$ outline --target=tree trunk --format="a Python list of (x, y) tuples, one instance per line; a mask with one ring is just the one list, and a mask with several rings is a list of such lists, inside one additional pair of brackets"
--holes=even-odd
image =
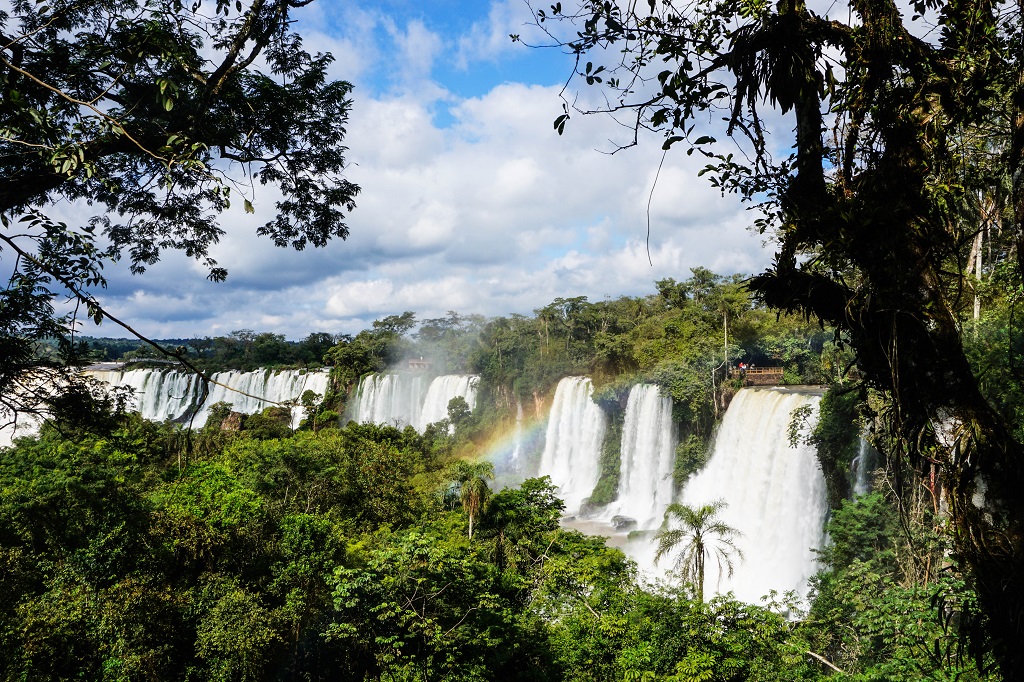
[[(848, 333), (866, 380), (892, 397), (893, 421), (902, 455), (919, 465), (936, 447), (949, 503), (949, 516), (957, 554), (967, 570), (987, 621), (989, 640), (1006, 680), (1024, 679), (1024, 493), (1024, 450), (983, 395), (964, 351), (962, 333), (942, 273), (955, 257), (960, 247), (941, 218), (935, 217), (927, 184), (929, 168), (924, 113), (908, 108), (900, 117), (877, 123), (885, 128), (884, 152), (871, 169), (854, 178), (856, 193), (845, 195), (825, 193), (813, 197), (816, 171), (810, 184), (794, 181), (783, 202), (789, 223), (775, 269), (753, 280), (751, 287), (768, 306), (814, 315)], [(832, 263), (844, 263), (843, 270), (796, 263), (797, 252), (823, 248)], [(975, 631), (972, 644), (982, 643)], [(1024, 203), (1017, 199), (1024, 219)]]

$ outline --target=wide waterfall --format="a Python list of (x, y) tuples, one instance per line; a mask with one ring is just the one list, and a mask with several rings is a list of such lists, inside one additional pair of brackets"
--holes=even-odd
[[(194, 406), (200, 396), (200, 387), (195, 375), (171, 369), (136, 369), (127, 371), (117, 370), (88, 370), (83, 373), (111, 386), (131, 388), (134, 392), (134, 409), (147, 419), (154, 421), (176, 420), (187, 414)], [(197, 426), (202, 426), (204, 422), (196, 421)]]
[[(282, 370), (258, 370), (251, 372), (229, 371), (212, 374), (208, 397), (201, 404), (197, 404), (201, 396), (201, 382), (195, 375), (172, 369), (139, 369), (124, 371), (88, 371), (84, 373), (113, 386), (127, 386), (135, 391), (135, 408), (144, 418), (156, 421), (185, 419), (191, 410), (196, 409), (192, 424), (202, 426), (208, 417), (210, 405), (220, 402), (230, 403), (234, 411), (249, 414), (260, 412), (267, 407), (299, 399), (305, 391), (311, 390), (322, 397), (329, 387), (329, 373), (324, 371)], [(302, 407), (292, 407), (291, 428), (297, 428), (303, 417)]]
[(550, 476), (566, 506), (566, 513), (577, 514), (582, 502), (591, 495), (600, 475), (600, 455), (607, 424), (604, 413), (591, 399), (593, 388), (589, 377), (565, 377), (557, 385), (548, 422), (545, 443), (538, 476)]
[(617, 501), (611, 505), (610, 514), (627, 517), (635, 520), (639, 529), (657, 528), (661, 524), (665, 510), (672, 501), (673, 491), (673, 472), (677, 439), (672, 413), (672, 398), (662, 395), (658, 386), (638, 383), (629, 391), (621, 442), (620, 475)]
[(424, 379), (421, 374), (409, 373), (387, 373), (383, 374), (370, 374), (362, 378), (357, 389), (353, 417), (356, 422), (395, 425), (411, 425), (421, 432), (430, 424), (448, 418), (448, 404), (454, 397), (463, 397), (472, 411), (475, 406), (477, 385), (480, 378), (475, 375), (443, 375), (434, 378), (424, 390)]
[[(252, 372), (221, 372), (213, 374), (208, 397), (194, 419), (197, 424), (205, 423), (212, 405), (219, 402), (231, 403), (234, 411), (249, 414), (256, 413), (273, 404), (301, 398), (302, 394), (311, 390), (323, 398), (329, 386), (329, 373), (325, 371), (310, 372), (290, 371), (257, 370)], [(304, 415), (302, 407), (293, 407), (291, 428), (298, 428)]]
[(814, 549), (822, 547), (824, 522), (828, 511), (825, 482), (812, 446), (789, 443), (788, 430), (794, 410), (809, 405), (816, 420), (819, 394), (781, 389), (747, 389), (738, 392), (723, 417), (708, 465), (689, 480), (682, 493), (682, 503), (694, 507), (723, 499), (727, 505), (720, 514), (720, 519), (741, 532), (734, 544), (743, 552), (743, 559), (735, 561), (735, 572), (732, 579), (720, 572), (715, 561), (708, 561), (705, 586), (707, 593), (733, 591), (740, 600), (756, 602), (772, 589), (780, 591), (795, 590), (804, 597), (807, 592), (807, 582), (816, 570)]

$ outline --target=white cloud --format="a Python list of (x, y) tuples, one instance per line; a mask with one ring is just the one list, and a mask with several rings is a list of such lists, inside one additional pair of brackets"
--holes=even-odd
[[(413, 309), (421, 318), (442, 316), (448, 309), (492, 315), (529, 312), (560, 296), (586, 295), (592, 299), (653, 292), (653, 281), (665, 277), (686, 278), (691, 267), (702, 265), (724, 274), (759, 271), (771, 257), (745, 228), (752, 217), (696, 175), (706, 161), (674, 151), (666, 157), (656, 187), (653, 181), (661, 161), (660, 138), (644, 139), (639, 147), (611, 155), (604, 153), (624, 138), (622, 128), (608, 117), (575, 115), (561, 137), (552, 129), (552, 121), (561, 111), (559, 88), (514, 82), (495, 84), (478, 97), (460, 98), (432, 79), (430, 71), (453, 39), (435, 34), (425, 22), (398, 23), (377, 11), (346, 8), (333, 15), (325, 9), (308, 17), (307, 47), (340, 49), (341, 60), (356, 76), (355, 104), (347, 138), (350, 178), (362, 186), (357, 208), (348, 218), (351, 237), (322, 249), (296, 253), (255, 237), (255, 229), (272, 214), (275, 193), (258, 187), (255, 216), (233, 209), (221, 221), (227, 233), (213, 254), (230, 272), (227, 284), (209, 284), (202, 269), (181, 256), (169, 256), (143, 277), (131, 278), (115, 267), (108, 302), (147, 333), (164, 336), (219, 334), (252, 327), (300, 338), (312, 331), (355, 332), (382, 316)], [(510, 22), (518, 21), (519, 0), (493, 4), (486, 24), (478, 26), (473, 60), (502, 55)], [(439, 106), (451, 113), (446, 126), (437, 125)], [(650, 210), (650, 262), (647, 248), (648, 200), (654, 187)]]
[(375, 37), (381, 18), (379, 12), (363, 8), (354, 3), (338, 3), (316, 2), (305, 6), (298, 12), (298, 30), (302, 36), (305, 49), (312, 53), (330, 53), (336, 58), (328, 74), (333, 78), (353, 82), (360, 88), (365, 85), (382, 58), (382, 49)]
[(495, 60), (509, 53), (517, 47), (510, 38), (511, 34), (521, 35), (525, 33), (531, 36), (534, 32), (530, 26), (533, 20), (529, 7), (523, 0), (500, 0), (491, 2), (487, 18), (474, 23), (468, 33), (458, 38), (455, 62), (458, 68), (465, 69), (473, 62), (483, 60)]
[(403, 80), (414, 82), (427, 78), (432, 73), (435, 59), (441, 52), (443, 48), (443, 41), (437, 34), (431, 31), (420, 21), (412, 21), (402, 30), (392, 24), (388, 29), (398, 48), (398, 72)]
[(387, 306), (393, 298), (394, 286), (390, 280), (370, 280), (353, 282), (337, 288), (327, 299), (326, 312), (337, 317), (351, 317), (367, 312), (372, 312)]

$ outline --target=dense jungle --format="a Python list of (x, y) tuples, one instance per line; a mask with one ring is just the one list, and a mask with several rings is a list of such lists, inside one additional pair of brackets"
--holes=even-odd
[[(510, 680), (1024, 680), (1024, 435), (1020, 307), (1024, 286), (1024, 5), (1018, 2), (853, 0), (835, 17), (800, 0), (583, 1), (526, 7), (535, 28), (569, 61), (549, 135), (571, 133), (586, 115), (612, 116), (624, 134), (618, 149), (654, 143), (707, 164), (695, 172), (751, 210), (749, 224), (775, 255), (761, 274), (722, 276), (700, 267), (656, 282), (652, 294), (599, 300), (560, 297), (532, 313), (489, 318), (454, 311), (437, 319), (390, 313), (353, 335), (312, 334), (299, 342), (243, 328), (226, 337), (156, 342), (139, 332), (101, 295), (114, 269), (141, 276), (172, 252), (214, 283), (229, 275), (216, 258), (231, 205), (254, 215), (257, 186), (270, 198), (251, 230), (280, 247), (299, 250), (346, 238), (360, 187), (351, 180), (346, 139), (354, 85), (334, 78), (333, 55), (305, 48), (294, 14), (312, 1), (14, 0), (0, 8), (0, 245), (7, 284), (0, 291), (0, 422), (46, 422), (0, 451), (0, 675), (9, 680)], [(650, 584), (621, 551), (563, 525), (564, 506), (549, 479), (505, 475), (481, 455), (484, 443), (513, 424), (519, 405), (540, 416), (563, 377), (586, 374), (614, 431), (629, 387), (642, 380), (669, 397), (680, 437), (672, 479), (677, 492), (705, 465), (720, 421), (743, 390), (739, 364), (776, 368), (780, 383), (824, 385), (818, 418), (798, 413), (790, 428), (793, 445), (812, 445), (828, 489), (827, 537), (806, 603), (785, 592), (748, 604), (705, 587), (706, 560), (740, 560), (718, 506), (671, 505), (654, 538), (659, 556), (678, 549), (675, 574)], [(329, 389), (292, 397), (305, 419), (294, 429), (288, 403), (243, 416), (224, 400), (204, 424), (150, 423), (132, 414), (129, 391), (108, 391), (79, 371), (98, 359), (174, 364), (208, 384), (216, 368), (330, 367)], [(450, 401), (446, 417), (422, 430), (349, 422), (353, 398), (365, 376), (422, 358), (433, 369), (479, 375), (477, 403)], [(862, 436), (881, 454), (868, 490), (855, 496), (849, 471)], [(617, 490), (616, 452), (608, 449), (589, 504), (607, 504)], [(82, 322), (109, 324), (143, 343), (81, 338)]]
[[(1001, 679), (991, 666), (974, 593), (950, 551), (949, 532), (933, 470), (916, 471), (891, 460), (878, 468), (869, 494), (852, 496), (849, 470), (862, 431), (884, 449), (886, 400), (857, 377), (850, 350), (820, 325), (770, 312), (752, 301), (740, 276), (723, 277), (698, 268), (685, 281), (659, 280), (654, 294), (596, 302), (560, 298), (531, 315), (491, 319), (457, 314), (419, 321), (410, 313), (381, 320), (357, 335), (336, 339), (320, 359), (331, 367), (333, 391), (306, 401), (306, 420), (293, 432), (281, 407), (242, 417), (236, 429), (222, 428), (231, 407), (215, 411), (202, 429), (154, 423), (115, 410), (86, 424), (52, 424), (0, 453), (0, 541), (4, 600), (1, 641), (4, 679), (339, 679), (395, 680), (576, 679), (624, 680)], [(722, 369), (740, 362), (783, 367), (786, 383), (828, 385), (815, 429), (808, 434), (827, 479), (832, 510), (809, 605), (787, 594), (769, 594), (757, 605), (696, 590), (696, 576), (681, 569), (663, 583), (645, 583), (622, 551), (558, 524), (564, 508), (548, 479), (525, 479), (503, 487), (494, 480), (494, 464), (478, 457), (489, 433), (515, 420), (514, 402), (548, 402), (558, 378), (581, 373), (595, 377), (595, 401), (614, 413), (623, 389), (642, 379), (671, 394), (683, 435), (676, 452), (678, 485), (703, 464), (717, 420), (740, 384)], [(436, 372), (471, 371), (482, 377), (476, 410), (452, 400), (448, 419), (424, 430), (347, 422), (339, 417), (360, 376), (421, 357), (432, 357)], [(969, 338), (979, 374), (1014, 350), (1007, 323), (1014, 301), (988, 294)], [(246, 366), (245, 346), (274, 336), (243, 332), (193, 346), (219, 369)], [(278, 354), (262, 363), (295, 366), (295, 354), (310, 343), (279, 340)], [(1019, 403), (993, 383), (1007, 416), (1018, 415)], [(594, 496), (615, 490), (604, 478)], [(95, 355), (111, 342), (92, 340)], [(145, 363), (130, 347), (126, 359)]]

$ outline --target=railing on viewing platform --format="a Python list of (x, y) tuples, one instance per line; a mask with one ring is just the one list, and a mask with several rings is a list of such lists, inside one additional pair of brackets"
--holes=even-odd
[(746, 385), (774, 385), (780, 383), (783, 377), (784, 371), (784, 367), (753, 367), (744, 369), (734, 368), (730, 370), (730, 378), (740, 378), (744, 380)]

